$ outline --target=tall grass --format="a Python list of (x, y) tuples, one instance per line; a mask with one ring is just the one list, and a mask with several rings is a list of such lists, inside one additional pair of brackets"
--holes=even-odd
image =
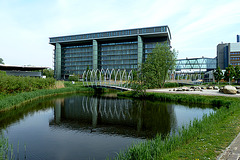
[(40, 78), (28, 77), (23, 77), (11, 76), (7, 75), (2, 72), (0, 74), (0, 93), (7, 94), (8, 94), (33, 91), (39, 89), (44, 89), (51, 88), (55, 86), (55, 79), (51, 78), (44, 79)]
[[(13, 157), (9, 157), (8, 155), (9, 149), (8, 139), (4, 137), (3, 133), (0, 129), (0, 160), (4, 160), (7, 159), (5, 160), (12, 159), (13, 159)], [(10, 155), (12, 155), (11, 153)]]

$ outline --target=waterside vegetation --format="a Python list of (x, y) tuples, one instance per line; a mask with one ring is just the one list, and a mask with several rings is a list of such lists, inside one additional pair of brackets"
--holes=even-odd
[(23, 77), (19, 77), (6, 75), (6, 72), (0, 71), (0, 112), (13, 109), (20, 106), (23, 103), (28, 102), (41, 97), (54, 95), (68, 93), (80, 92), (93, 91), (93, 89), (83, 87), (82, 82), (78, 82), (74, 84), (70, 82), (56, 81), (56, 80), (52, 78), (40, 79), (42, 78)]
[[(153, 139), (142, 143), (136, 144), (130, 147), (126, 150), (119, 153), (115, 159), (132, 159), (130, 160), (141, 159), (215, 159), (230, 143), (240, 131), (239, 125), (240, 123), (240, 101), (238, 98), (220, 97), (207, 96), (193, 95), (172, 94), (160, 93), (146, 93), (144, 98), (154, 100), (172, 101), (185, 103), (206, 104), (210, 104), (215, 106), (220, 107), (216, 112), (211, 114), (208, 116), (205, 115), (201, 120), (196, 119), (189, 124), (188, 126), (184, 126), (174, 133), (165, 137), (158, 135)], [(132, 97), (136, 97), (133, 92), (123, 92), (118, 94), (118, 96)]]
[(71, 85), (67, 83), (68, 87), (53, 89), (43, 89), (30, 92), (24, 92), (16, 94), (5, 96), (4, 98), (0, 99), (0, 112), (10, 110), (15, 108), (21, 106), (21, 104), (31, 101), (35, 99), (43, 97), (56, 95), (70, 93), (85, 92), (89, 92), (94, 90), (90, 88), (81, 87), (83, 86), (77, 84), (74, 86)]
[(6, 72), (2, 71), (0, 71), (0, 93), (5, 94), (10, 94), (17, 93), (34, 91), (40, 89), (46, 89), (53, 88), (55, 85), (55, 79), (51, 78), (44, 79), (40, 78), (28, 77), (20, 77), (7, 75)]

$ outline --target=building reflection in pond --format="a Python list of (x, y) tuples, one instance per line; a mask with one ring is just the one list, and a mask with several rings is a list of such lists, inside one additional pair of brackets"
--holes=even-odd
[(54, 110), (54, 120), (50, 121), (50, 126), (54, 127), (58, 127), (85, 132), (96, 132), (100, 134), (108, 134), (113, 135), (115, 134), (129, 137), (152, 138), (158, 133), (165, 135), (169, 134), (172, 130), (176, 128), (176, 119), (173, 105), (159, 102), (143, 101), (127, 99), (122, 99), (103, 97), (74, 96), (63, 99), (57, 99), (55, 103), (56, 103)]

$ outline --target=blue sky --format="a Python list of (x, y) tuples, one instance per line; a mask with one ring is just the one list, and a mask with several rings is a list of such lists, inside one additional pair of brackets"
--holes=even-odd
[(182, 0), (123, 0), (105, 0), (103, 1), (97, 0), (7, 0), (0, 0), (0, 18), (1, 22), (0, 29), (0, 57), (4, 59), (5, 64), (14, 65), (28, 65), (53, 67), (53, 46), (49, 44), (49, 37), (96, 32), (126, 29), (165, 25), (169, 25), (172, 36), (172, 47), (179, 51), (178, 58), (189, 58), (205, 56), (206, 57), (215, 57), (217, 44), (223, 42), (236, 42), (236, 35), (240, 33), (240, 0), (200, 0), (196, 1)]

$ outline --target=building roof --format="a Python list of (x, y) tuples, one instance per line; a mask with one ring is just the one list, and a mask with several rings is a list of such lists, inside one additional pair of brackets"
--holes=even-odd
[(33, 71), (46, 69), (49, 67), (37, 67), (33, 66), (35, 67), (31, 66), (18, 66), (4, 65), (0, 65), (0, 70), (8, 70), (23, 71)]
[(69, 42), (84, 41), (88, 40), (113, 38), (124, 37), (128, 37), (140, 35), (146, 35), (163, 34), (167, 36), (168, 36), (169, 39), (171, 39), (171, 35), (169, 27), (166, 25), (164, 26), (157, 26), (153, 27), (137, 28), (133, 29), (119, 30), (103, 32), (90, 33), (84, 34), (73, 35), (54, 37), (50, 37), (50, 44), (60, 43)]

